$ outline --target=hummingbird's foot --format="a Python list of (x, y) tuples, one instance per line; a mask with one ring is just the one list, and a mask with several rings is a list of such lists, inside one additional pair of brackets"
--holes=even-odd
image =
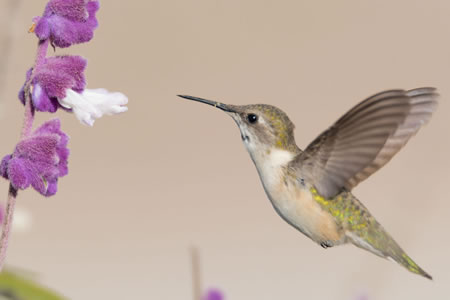
[(321, 242), (320, 245), (321, 246), (325, 249), (335, 246), (334, 245), (331, 241), (323, 241), (325, 242)]

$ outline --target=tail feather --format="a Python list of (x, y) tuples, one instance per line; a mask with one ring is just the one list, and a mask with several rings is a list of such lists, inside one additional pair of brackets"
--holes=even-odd
[(430, 275), (420, 267), (404, 252), (399, 256), (393, 255), (387, 257), (390, 257), (396, 261), (398, 263), (403, 266), (411, 272), (425, 277), (431, 280), (433, 279), (431, 275)]
[(354, 245), (358, 247), (369, 251), (381, 257), (393, 260), (411, 272), (432, 280), (432, 276), (430, 275), (415, 263), (395, 241), (381, 226), (378, 222), (376, 228), (371, 228), (364, 232), (353, 233), (348, 233), (347, 236)]

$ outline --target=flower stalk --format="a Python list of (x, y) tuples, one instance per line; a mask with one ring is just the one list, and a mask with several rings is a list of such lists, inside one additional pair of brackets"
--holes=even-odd
[[(4, 263), (6, 256), (6, 251), (7, 251), (10, 233), (12, 226), (13, 218), (17, 195), (18, 191), (10, 183), (8, 194), (6, 206), (6, 210), (5, 215), (2, 226), (2, 233), (0, 239), (0, 273), (3, 269)], [(30, 94), (31, 80), (28, 80), (25, 87), (25, 110), (22, 131), (21, 136), (21, 140), (30, 135), (33, 124), (35, 111), (30, 98)], [(35, 66), (45, 58), (48, 49), (49, 41), (48, 40), (40, 42), (39, 43)]]
[(4, 263), (6, 256), (6, 251), (8, 247), (9, 238), (12, 225), (14, 212), (16, 201), (17, 194), (17, 190), (10, 183), (9, 187), (8, 196), (5, 215), (3, 222), (2, 229), (2, 233), (0, 239), (0, 271), (4, 270), (3, 269)]
[[(6, 251), (7, 251), (10, 233), (12, 226), (14, 212), (18, 190), (10, 183), (8, 193), (5, 215), (2, 226), (2, 233), (0, 239), (0, 273), (3, 269), (4, 263), (6, 256)], [(21, 140), (29, 136), (31, 132), (34, 120), (35, 110), (31, 102), (30, 96), (31, 80), (28, 80), (25, 85), (25, 110), (22, 131), (21, 136)], [(39, 42), (35, 65), (36, 66), (44, 60), (46, 56), (49, 44), (49, 40)]]

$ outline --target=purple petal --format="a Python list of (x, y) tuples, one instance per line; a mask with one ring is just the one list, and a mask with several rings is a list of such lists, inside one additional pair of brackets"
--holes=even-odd
[(39, 173), (40, 177), (44, 178), (47, 180), (56, 179), (59, 175), (59, 171), (57, 166), (58, 162), (58, 160), (55, 156), (55, 161), (52, 163), (47, 162), (43, 161), (33, 161), (32, 164), (35, 172)]
[(84, 70), (85, 70), (87, 63), (85, 59), (79, 56), (58, 56), (56, 57), (48, 58), (43, 65), (40, 66), (35, 75), (36, 80), (42, 84), (50, 97), (63, 98), (66, 96), (66, 90), (70, 88), (76, 90), (84, 91), (85, 83)]
[(26, 84), (32, 76), (32, 93), (31, 97), (34, 106), (38, 111), (55, 112), (60, 106), (58, 99), (66, 98), (66, 92), (69, 88), (81, 93), (84, 89), (86, 84), (84, 73), (87, 63), (85, 59), (79, 56), (57, 56), (48, 58), (33, 71), (31, 68), (27, 73), (26, 80), (19, 93), (19, 98), (24, 105), (25, 97), (24, 89)]
[(224, 298), (224, 296), (222, 292), (216, 289), (210, 289), (206, 294), (203, 299), (204, 300), (223, 300)]
[(76, 84), (76, 80), (72, 74), (65, 72), (65, 70), (60, 71), (56, 68), (51, 65), (47, 65), (47, 62), (35, 71), (33, 82), (35, 85), (37, 84), (41, 85), (43, 89), (49, 98), (58, 98), (63, 99), (66, 95), (66, 90), (70, 88)]
[(14, 188), (19, 189), (26, 189), (30, 184), (30, 177), (32, 177), (33, 176), (26, 164), (23, 160), (14, 158), (9, 161), (8, 168), (8, 176), (10, 181)]
[(51, 26), (49, 23), (47, 18), (36, 17), (33, 21), (35, 22), (36, 26), (34, 30), (34, 32), (39, 39), (40, 41), (46, 40), (50, 38), (51, 30)]
[[(86, 60), (79, 56), (59, 56), (46, 59), (45, 62), (37, 67), (33, 74), (33, 80), (32, 99), (34, 107), (39, 111), (54, 112), (60, 107), (58, 100), (64, 98), (68, 89), (72, 89), (79, 92), (83, 92), (86, 82), (85, 83), (84, 71), (87, 64)], [(24, 104), (24, 93), (23, 87), (19, 94), (19, 97)]]
[(88, 28), (96, 29), (98, 26), (98, 21), (96, 17), (96, 14), (100, 7), (100, 5), (98, 1), (89, 1), (86, 6), (89, 16), (86, 22)]
[(55, 118), (44, 123), (40, 126), (34, 131), (33, 135), (38, 135), (55, 133), (58, 134), (62, 133), (62, 131), (60, 129), (61, 124), (59, 119)]
[(46, 194), (47, 188), (46, 182), (45, 182), (43, 177), (38, 176), (38, 174), (34, 172), (31, 174), (33, 175), (31, 178), (31, 186), (37, 191), (41, 194), (44, 195)]
[[(78, 92), (82, 92), (84, 90), (86, 83), (84, 73), (85, 69), (87, 65), (87, 61), (80, 56), (71, 56), (67, 55), (65, 56), (58, 56), (47, 59), (45, 63), (40, 71), (47, 73), (65, 74), (73, 79), (73, 84), (66, 88), (70, 88)], [(65, 98), (65, 90), (64, 90), (63, 94), (57, 95), (55, 92), (55, 95), (50, 94), (50, 97), (58, 97)]]
[(86, 10), (86, 0), (50, 0), (47, 5), (45, 12), (44, 11), (44, 16), (48, 16), (52, 14), (56, 14), (74, 21), (84, 21), (88, 18), (88, 13)]
[(45, 196), (47, 196), (48, 197), (53, 195), (56, 194), (57, 190), (57, 179), (53, 180), (55, 181), (48, 182), (47, 190), (45, 194)]
[(42, 18), (38, 19), (36, 24), (35, 32), (40, 40), (44, 40), (50, 38), (52, 42), (55, 46), (63, 48), (68, 47), (73, 44), (83, 43), (91, 40), (93, 36), (93, 31), (99, 26), (96, 17), (96, 13), (99, 8), (99, 1), (71, 0), (54, 0), (49, 2)]
[(42, 88), (40, 84), (37, 84), (33, 85), (33, 90), (31, 100), (32, 98), (33, 105), (38, 111), (47, 112), (52, 112), (50, 113), (56, 112), (57, 108), (58, 108), (59, 104), (56, 98), (54, 98), (50, 99), (46, 91)]
[(64, 147), (66, 146), (57, 148), (57, 153), (60, 159), (58, 166), (59, 175), (60, 177), (64, 176), (68, 174), (68, 158), (70, 153), (69, 149), (68, 149)]
[(55, 151), (55, 149), (59, 141), (59, 137), (56, 135), (43, 135), (41, 136), (36, 136), (25, 139), (18, 143), (15, 150), (14, 155), (16, 155), (33, 161), (34, 162), (40, 162), (44, 163), (53, 164), (56, 162), (57, 158)]
[(30, 80), (32, 73), (33, 68), (31, 68), (27, 71), (26, 75), (26, 79), (24, 84), (20, 90), (18, 96), (20, 101), (25, 105), (25, 94), (24, 90), (26, 83)]
[(6, 155), (2, 160), (0, 164), (0, 175), (6, 179), (8, 179), (8, 174), (7, 169), (9, 162), (12, 159), (12, 155)]
[(12, 185), (18, 189), (25, 189), (31, 184), (34, 189), (45, 196), (50, 196), (56, 193), (58, 178), (67, 175), (68, 171), (67, 167), (69, 151), (67, 148), (68, 136), (60, 130), (60, 121), (57, 119), (43, 123), (39, 128), (34, 131), (32, 135), (24, 139), (17, 144), (14, 153), (11, 155), (5, 156), (0, 164), (0, 175), (10, 179)]
[(51, 133), (59, 135), (59, 140), (56, 149), (56, 153), (59, 160), (58, 168), (59, 172), (59, 176), (63, 176), (67, 175), (68, 171), (68, 157), (70, 152), (67, 146), (69, 138), (65, 133), (60, 130), (60, 123), (59, 119), (53, 119), (53, 120), (46, 122), (35, 131), (36, 134), (47, 134)]
[(51, 35), (50, 37), (54, 45), (61, 48), (66, 48), (74, 44), (81, 43), (80, 32), (83, 28), (83, 23), (76, 22), (57, 15), (53, 15), (47, 19), (50, 25), (51, 29)]

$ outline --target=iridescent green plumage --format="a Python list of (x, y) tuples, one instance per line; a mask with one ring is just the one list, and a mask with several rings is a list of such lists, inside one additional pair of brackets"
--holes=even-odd
[(319, 194), (315, 188), (310, 189), (314, 199), (318, 203), (333, 216), (340, 227), (364, 241), (367, 245), (363, 245), (354, 238), (351, 242), (361, 248), (368, 250), (377, 255), (384, 258), (392, 258), (392, 259), (412, 272), (426, 277), (432, 280), (432, 277), (417, 265), (384, 229), (376, 220), (365, 207), (351, 192), (345, 191), (332, 199), (328, 200)]

